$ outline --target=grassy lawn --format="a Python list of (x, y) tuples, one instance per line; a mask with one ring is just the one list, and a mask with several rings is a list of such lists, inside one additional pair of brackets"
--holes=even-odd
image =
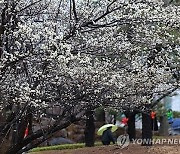
[[(57, 150), (72, 149), (76, 149), (85, 147), (85, 143), (79, 143), (75, 144), (64, 144), (60, 145), (52, 146), (38, 147), (31, 150), (31, 152), (47, 151), (50, 150)], [(95, 146), (99, 146), (103, 144), (100, 142), (95, 142)]]
[[(42, 151), (57, 150), (73, 149), (83, 148), (85, 147), (85, 143), (77, 143), (75, 144), (66, 144), (51, 146), (39, 147), (35, 148), (30, 151), (32, 153)], [(166, 137), (162, 136), (153, 136), (153, 139), (157, 140), (155, 139), (162, 139)], [(100, 142), (95, 142), (95, 146), (100, 146), (103, 144)]]

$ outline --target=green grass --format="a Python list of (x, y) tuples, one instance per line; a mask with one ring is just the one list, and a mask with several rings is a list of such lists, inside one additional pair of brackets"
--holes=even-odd
[[(65, 144), (52, 146), (38, 147), (31, 150), (30, 152), (36, 152), (45, 151), (54, 150), (58, 150), (73, 149), (83, 148), (85, 147), (85, 143), (78, 143), (74, 144)], [(162, 136), (153, 136), (153, 139), (161, 139), (165, 137)], [(95, 142), (95, 146), (100, 146), (103, 144), (100, 142)]]
[[(81, 148), (85, 147), (85, 143), (78, 143), (76, 144), (66, 144), (53, 146), (39, 147), (32, 149), (31, 152), (48, 151), (49, 150), (59, 150), (70, 149), (74, 149)], [(95, 142), (95, 146), (99, 146), (103, 144), (100, 142)]]
[(153, 139), (163, 139), (165, 137), (163, 136), (153, 136)]

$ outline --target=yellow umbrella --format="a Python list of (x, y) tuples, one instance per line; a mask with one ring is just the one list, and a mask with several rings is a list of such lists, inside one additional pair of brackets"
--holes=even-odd
[(97, 133), (98, 135), (102, 135), (105, 130), (109, 127), (113, 127), (111, 129), (112, 132), (114, 132), (119, 128), (115, 125), (111, 124), (105, 124), (107, 125), (102, 125), (104, 126), (100, 127)]

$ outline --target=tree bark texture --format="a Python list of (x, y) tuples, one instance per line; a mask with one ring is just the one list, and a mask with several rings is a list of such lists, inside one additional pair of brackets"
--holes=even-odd
[(142, 146), (151, 146), (152, 144), (152, 123), (150, 114), (145, 114), (144, 112), (142, 115)]
[(89, 110), (87, 110), (86, 113), (86, 117), (87, 117), (86, 121), (85, 136), (85, 146), (90, 147), (94, 146), (95, 136), (95, 127), (94, 120), (93, 111)]

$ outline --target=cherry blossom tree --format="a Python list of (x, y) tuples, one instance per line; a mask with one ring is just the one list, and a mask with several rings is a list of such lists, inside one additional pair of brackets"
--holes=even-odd
[[(6, 144), (7, 148), (4, 150), (8, 153), (21, 153), (35, 147), (47, 139), (55, 132), (66, 127), (76, 121), (88, 111), (92, 111), (99, 106), (110, 107), (125, 111), (137, 111), (146, 114), (145, 122), (149, 117), (149, 110), (156, 105), (162, 98), (171, 93), (179, 87), (179, 66), (180, 41), (178, 32), (180, 24), (179, 7), (174, 5), (166, 5), (161, 1), (135, 0), (124, 1), (116, 0), (68, 0), (70, 1), (56, 0), (1, 0), (0, 13), (1, 22), (0, 29), (0, 96), (1, 94), (0, 104), (3, 120), (1, 127), (1, 146)], [(43, 119), (48, 120), (48, 125), (36, 131), (32, 128), (33, 122), (38, 121), (40, 126)], [(20, 133), (18, 141), (8, 142), (7, 137), (14, 135), (13, 129)], [(28, 127), (30, 131), (28, 136), (24, 138), (24, 131)], [(144, 134), (145, 137), (152, 138), (151, 134)], [(15, 128), (18, 127), (22, 126), (22, 130)], [(54, 110), (59, 111), (54, 114)]]

